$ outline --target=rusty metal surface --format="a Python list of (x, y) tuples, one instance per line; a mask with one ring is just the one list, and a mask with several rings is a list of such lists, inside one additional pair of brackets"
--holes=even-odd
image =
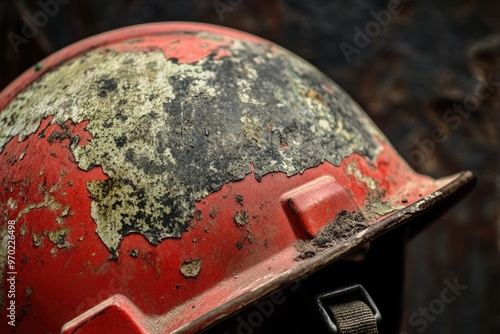
[[(224, 12), (217, 12), (212, 1), (82, 1), (74, 0), (60, 7), (44, 27), (15, 51), (7, 37), (9, 31), (22, 36), (23, 23), (20, 19), (28, 10), (35, 14), (40, 9), (34, 0), (25, 7), (9, 2), (0, 3), (1, 46), (0, 85), (4, 86), (24, 70), (58, 48), (90, 35), (130, 24), (168, 20), (190, 20), (222, 24), (253, 33), (276, 42), (307, 59), (332, 78), (361, 104), (403, 156), (417, 169), (437, 177), (466, 169), (474, 170), (479, 176), (478, 188), (472, 196), (411, 243), (408, 252), (406, 301), (403, 328), (412, 333), (423, 327), (410, 324), (411, 315), (440, 296), (444, 280), (457, 279), (468, 287), (457, 300), (426, 324), (425, 333), (499, 332), (500, 326), (497, 309), (500, 304), (498, 255), (499, 251), (498, 222), (500, 218), (499, 162), (500, 94), (495, 83), (499, 82), (500, 52), (500, 5), (495, 1), (414, 1), (405, 4), (402, 11), (391, 16), (391, 21), (363, 47), (358, 47), (349, 64), (339, 46), (343, 42), (354, 45), (355, 27), (364, 28), (366, 24), (375, 20), (370, 12), (388, 9), (388, 1), (356, 1), (349, 4), (339, 1), (236, 1)], [(464, 105), (474, 97), (478, 100), (477, 108), (470, 106), (471, 112), (448, 112), (455, 104)], [(476, 90), (485, 86), (490, 95), (482, 89), (481, 95), (476, 97)]]

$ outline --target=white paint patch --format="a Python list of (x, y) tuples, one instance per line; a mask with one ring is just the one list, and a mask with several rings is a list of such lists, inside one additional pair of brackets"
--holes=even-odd
[(377, 190), (377, 185), (378, 181), (371, 177), (367, 175), (364, 175), (359, 168), (359, 167), (356, 162), (351, 162), (346, 168), (346, 174), (349, 175), (353, 175), (358, 182), (366, 184), (367, 188), (374, 191)]

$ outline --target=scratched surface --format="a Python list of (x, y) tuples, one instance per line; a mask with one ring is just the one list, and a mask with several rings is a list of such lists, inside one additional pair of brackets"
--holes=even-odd
[[(473, 195), (410, 243), (407, 256), (407, 283), (403, 329), (415, 334), (423, 325), (410, 325), (410, 315), (439, 297), (445, 285), (442, 281), (457, 278), (459, 283), (468, 286), (454, 302), (446, 305), (446, 309), (426, 324), (425, 333), (491, 333), (500, 331), (500, 318), (497, 311), (500, 300), (499, 282), (500, 168), (499, 135), (500, 123), (500, 94), (495, 83), (500, 81), (500, 4), (496, 1), (413, 1), (404, 5), (400, 12), (392, 14), (384, 29), (371, 31), (371, 36), (354, 41), (356, 27), (363, 31), (374, 18), (370, 12), (388, 9), (388, 1), (353, 1), (348, 4), (341, 1), (298, 0), (294, 1), (233, 1), (236, 6), (218, 14), (211, 1), (79, 1), (75, 0), (61, 7), (47, 25), (15, 51), (6, 37), (9, 31), (21, 34), (23, 24), (20, 19), (27, 11), (36, 12), (40, 9), (34, 0), (24, 8), (19, 0), (17, 5), (0, 2), (1, 55), (0, 70), (0, 86), (4, 86), (23, 71), (53, 51), (87, 36), (122, 26), (153, 21), (176, 20), (199, 21), (225, 25), (250, 32), (278, 43), (305, 58), (333, 79), (365, 109), (402, 155), (417, 171), (439, 177), (469, 168), (478, 174), (479, 184)], [(350, 64), (339, 46), (343, 41), (351, 46)]]

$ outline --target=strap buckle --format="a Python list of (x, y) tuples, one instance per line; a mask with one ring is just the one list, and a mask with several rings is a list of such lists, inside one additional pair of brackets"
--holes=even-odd
[[(328, 292), (322, 293), (316, 296), (315, 300), (317, 308), (331, 333), (347, 332), (351, 333), (374, 332), (372, 331), (367, 331), (366, 328), (373, 328), (374, 325), (376, 333), (376, 324), (382, 320), (381, 314), (372, 299), (362, 285), (357, 284)], [(334, 311), (338, 307), (351, 306), (344, 310), (348, 313), (347, 317), (340, 315), (341, 319), (337, 319), (340, 313)], [(363, 305), (358, 302), (364, 303), (371, 311), (372, 315), (367, 312), (363, 311), (363, 308), (355, 307), (354, 302), (359, 305)], [(359, 318), (359, 322), (365, 321), (375, 320), (375, 325), (371, 324), (362, 324), (356, 323)], [(372, 319), (367, 320), (368, 317)]]

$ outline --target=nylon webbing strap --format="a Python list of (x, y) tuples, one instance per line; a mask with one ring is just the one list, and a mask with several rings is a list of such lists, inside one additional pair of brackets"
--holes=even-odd
[(329, 306), (334, 318), (336, 324), (341, 334), (378, 334), (377, 326), (377, 322), (371, 309), (362, 301), (357, 300)]

